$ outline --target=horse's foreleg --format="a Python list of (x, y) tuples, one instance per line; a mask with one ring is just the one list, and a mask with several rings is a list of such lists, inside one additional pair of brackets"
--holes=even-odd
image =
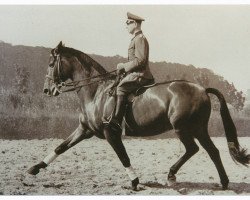
[(122, 163), (131, 181), (132, 185), (132, 189), (135, 190), (137, 189), (137, 185), (139, 184), (139, 179), (130, 163), (130, 160), (128, 156), (125, 148), (122, 142), (121, 138), (121, 134), (112, 131), (107, 127), (105, 128), (104, 129), (104, 133), (105, 137), (116, 153), (118, 157)]
[(52, 162), (61, 154), (68, 150), (68, 149), (72, 147), (81, 141), (85, 139), (91, 138), (93, 135), (89, 130), (82, 127), (81, 124), (80, 124), (76, 130), (61, 144), (51, 153), (47, 156), (45, 157), (43, 161), (42, 161), (38, 164), (32, 167), (28, 170), (28, 173), (34, 175), (38, 174), (41, 168), (45, 168)]

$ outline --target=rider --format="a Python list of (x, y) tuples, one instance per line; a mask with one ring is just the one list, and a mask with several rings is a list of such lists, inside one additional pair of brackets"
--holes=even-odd
[(127, 15), (127, 19), (126, 23), (128, 32), (133, 35), (128, 50), (128, 62), (124, 63), (119, 63), (117, 66), (117, 71), (118, 75), (126, 75), (120, 82), (117, 87), (117, 99), (115, 111), (114, 115), (110, 121), (109, 124), (113, 129), (117, 130), (121, 130), (121, 125), (122, 121), (125, 111), (126, 106), (127, 96), (141, 87), (147, 85), (154, 83), (154, 79), (150, 71), (149, 66), (149, 46), (148, 42), (146, 38), (143, 34), (141, 28), (141, 24), (144, 19), (128, 12)]

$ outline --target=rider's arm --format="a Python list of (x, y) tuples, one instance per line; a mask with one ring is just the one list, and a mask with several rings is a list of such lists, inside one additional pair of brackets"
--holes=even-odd
[(135, 58), (132, 60), (126, 63), (124, 63), (124, 68), (126, 72), (134, 71), (135, 70), (139, 70), (139, 68), (140, 68), (144, 69), (142, 68), (147, 65), (146, 64), (148, 61), (149, 48), (148, 43), (146, 39), (143, 35), (139, 36), (140, 37), (135, 38)]

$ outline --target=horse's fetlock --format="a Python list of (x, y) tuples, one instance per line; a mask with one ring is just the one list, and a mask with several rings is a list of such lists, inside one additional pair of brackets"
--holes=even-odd
[(32, 175), (37, 175), (40, 171), (40, 169), (38, 165), (34, 165), (36, 166), (31, 167), (27, 172)]
[(122, 163), (125, 168), (130, 167), (131, 166), (130, 161), (124, 160), (123, 159)]
[(174, 181), (176, 181), (176, 177), (173, 173), (169, 173), (168, 176), (168, 181), (176, 182)]
[(223, 190), (227, 190), (228, 188), (229, 181), (228, 177), (223, 180), (221, 180), (222, 188)]
[(137, 176), (137, 178), (131, 181), (132, 189), (132, 190), (136, 191), (137, 189), (137, 187), (139, 183), (139, 179)]
[(169, 173), (169, 175), (175, 175), (177, 171), (175, 168), (176, 167), (171, 167)]

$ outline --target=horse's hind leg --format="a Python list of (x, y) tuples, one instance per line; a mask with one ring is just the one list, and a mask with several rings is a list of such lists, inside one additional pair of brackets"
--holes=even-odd
[(221, 182), (223, 189), (227, 189), (228, 187), (229, 180), (227, 175), (226, 173), (220, 157), (219, 151), (214, 144), (209, 136), (207, 131), (205, 131), (203, 135), (201, 135), (198, 137), (197, 138), (202, 146), (207, 152), (214, 163), (216, 167), (220, 177)]
[(181, 167), (186, 161), (190, 159), (193, 155), (199, 151), (199, 148), (195, 142), (193, 136), (189, 135), (185, 135), (186, 133), (181, 132), (177, 132), (177, 133), (179, 136), (181, 141), (184, 145), (186, 150), (185, 154), (171, 167), (168, 175), (168, 179), (170, 182), (174, 182), (176, 179), (175, 175)]
[(61, 144), (51, 153), (46, 157), (45, 157), (43, 161), (42, 161), (38, 164), (32, 167), (28, 170), (28, 173), (34, 175), (38, 174), (41, 168), (45, 168), (52, 162), (61, 154), (68, 150), (68, 149), (72, 147), (81, 141), (85, 139), (87, 139), (93, 136), (93, 135), (88, 129), (84, 129), (81, 124), (80, 124), (76, 130)]

